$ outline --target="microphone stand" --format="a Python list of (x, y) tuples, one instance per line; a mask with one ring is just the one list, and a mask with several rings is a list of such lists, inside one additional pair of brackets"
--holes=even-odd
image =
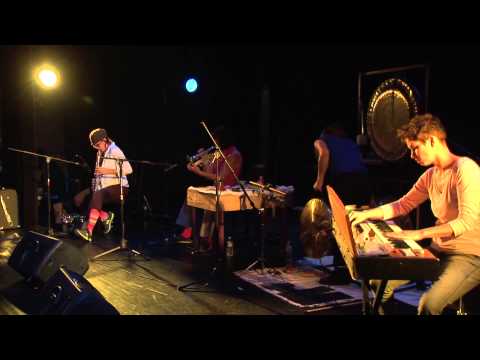
[(79, 166), (83, 165), (78, 162), (74, 162), (51, 156), (23, 150), (15, 149), (17, 148), (8, 147), (8, 150), (12, 151), (45, 158), (46, 165), (47, 183), (47, 205), (48, 211), (47, 209), (48, 215), (48, 235), (53, 236), (55, 235), (54, 231), (51, 225), (51, 193), (50, 186), (51, 182), (50, 177), (50, 164), (51, 160), (67, 163)]
[[(235, 179), (236, 183), (238, 183), (249, 202), (252, 208), (258, 211), (263, 213), (263, 209), (257, 209), (254, 204), (240, 180), (216, 141), (209, 130), (206, 124), (202, 121), (200, 123), (204, 128), (214, 145), (217, 153), (223, 158), (225, 163), (228, 167)], [(224, 255), (225, 245), (223, 248), (223, 254), (219, 254), (220, 249), (218, 236), (220, 223), (221, 218), (223, 222), (223, 220), (220, 216), (220, 185), (221, 181), (219, 175), (219, 171), (218, 158), (216, 161), (216, 175), (215, 186), (216, 200), (215, 213), (216, 219), (215, 225), (217, 232), (217, 240), (214, 246), (216, 256)], [(201, 287), (206, 287), (209, 285), (208, 281), (196, 281), (185, 285), (179, 286), (178, 289), (180, 291), (203, 291), (197, 288), (188, 289), (193, 285), (202, 284)], [(217, 266), (214, 265), (210, 273), (210, 277), (218, 271)], [(218, 258), (214, 259), (218, 261)]]
[(121, 236), (120, 245), (112, 249), (106, 251), (93, 257), (91, 260), (94, 261), (106, 255), (113, 253), (117, 251), (127, 251), (128, 259), (130, 262), (134, 256), (139, 255), (143, 256), (145, 260), (151, 260), (140, 252), (136, 250), (129, 248), (128, 241), (125, 236), (124, 202), (125, 202), (122, 183), (123, 169), (123, 162), (127, 161), (131, 163), (140, 163), (152, 165), (163, 166), (171, 166), (171, 164), (163, 163), (157, 163), (149, 161), (139, 160), (130, 160), (117, 158), (107, 157), (101, 157), (104, 159), (115, 160), (119, 169), (120, 189), (120, 203), (121, 225)]
[[(260, 273), (263, 275), (265, 268), (265, 236), (265, 207), (258, 212), (261, 216), (260, 229), (260, 255), (254, 262), (247, 266), (245, 270), (249, 270), (255, 266), (255, 265), (260, 264)], [(273, 185), (267, 184), (263, 185), (254, 181), (249, 181), (248, 183), (258, 188), (262, 191), (262, 195), (265, 191), (269, 191), (274, 194), (280, 195), (282, 197), (286, 197), (287, 193), (270, 187)]]
[[(178, 164), (162, 163), (140, 160), (136, 161), (133, 161), (141, 164), (157, 166), (163, 166), (164, 168), (162, 172), (164, 182), (162, 198), (164, 198), (164, 204), (162, 209), (164, 217), (169, 219), (168, 212), (168, 185), (167, 176), (169, 172), (178, 166)], [(139, 171), (139, 175), (136, 182), (137, 186), (137, 206), (136, 211), (141, 212), (140, 209), (147, 210), (147, 214), (152, 215), (152, 209), (145, 193), (144, 192), (144, 167), (142, 166)], [(146, 230), (145, 219), (145, 213), (143, 217), (144, 221), (144, 231)]]
[[(260, 251), (260, 255), (251, 265), (247, 266), (245, 270), (249, 270), (255, 266), (255, 265), (260, 264), (261, 274), (263, 275), (266, 267), (265, 264), (265, 231), (265, 206), (261, 209), (259, 209), (259, 215), (261, 216), (261, 220), (260, 224), (261, 228)], [(264, 185), (258, 182), (248, 181), (249, 184), (254, 186), (260, 189), (264, 193), (265, 191), (269, 191), (274, 194), (281, 195), (279, 196), (284, 197), (288, 194), (276, 189), (272, 188), (270, 184), (266, 184)]]

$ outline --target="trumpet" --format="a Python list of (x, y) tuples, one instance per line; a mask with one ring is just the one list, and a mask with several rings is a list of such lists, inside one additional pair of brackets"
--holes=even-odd
[(203, 150), (192, 156), (187, 156), (187, 162), (192, 165), (194, 166), (203, 167), (207, 166), (210, 163), (214, 161), (215, 157), (215, 151), (213, 151), (217, 148), (215, 146), (211, 146), (210, 148)]

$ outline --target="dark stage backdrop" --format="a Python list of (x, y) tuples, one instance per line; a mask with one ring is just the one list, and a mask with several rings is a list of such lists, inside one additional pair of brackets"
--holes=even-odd
[[(131, 159), (178, 163), (178, 167), (165, 174), (162, 167), (134, 165), (135, 173), (130, 177), (133, 198), (138, 193), (146, 194), (155, 212), (166, 212), (174, 216), (184, 199), (186, 186), (201, 183), (185, 170), (185, 156), (192, 154), (200, 147), (210, 146), (210, 141), (200, 124), (203, 119), (211, 128), (220, 123), (234, 129), (238, 146), (244, 155), (245, 166), (241, 179), (255, 180), (259, 173), (257, 164), (265, 163), (265, 178), (270, 183), (296, 186), (296, 205), (302, 205), (314, 195), (312, 188), (316, 171), (312, 144), (325, 125), (340, 119), (349, 124), (352, 137), (359, 132), (356, 109), (358, 72), (414, 64), (429, 64), (431, 68), (430, 97), (429, 110), (443, 119), (453, 140), (475, 154), (480, 152), (477, 132), (472, 129), (477, 127), (477, 85), (480, 79), (478, 44), (428, 43), (310, 43), (306, 44), (230, 44), (147, 46), (10, 46), (1, 48), (2, 154), (3, 165), (1, 186), (16, 187), (20, 194), (22, 215), (28, 207), (23, 197), (34, 192), (28, 185), (43, 170), (42, 163), (32, 164), (17, 155), (5, 151), (6, 146), (43, 151), (72, 159), (74, 154), (80, 154), (92, 163), (95, 155), (88, 142), (88, 132), (94, 127), (105, 127), (111, 136)], [(32, 132), (32, 102), (28, 82), (29, 66), (42, 58), (58, 65), (62, 72), (62, 87), (47, 94), (39, 91), (36, 109), (36, 133)], [(188, 76), (195, 76), (199, 82), (199, 90), (193, 94), (187, 94), (183, 87)], [(399, 162), (397, 167), (404, 166), (405, 162)]]

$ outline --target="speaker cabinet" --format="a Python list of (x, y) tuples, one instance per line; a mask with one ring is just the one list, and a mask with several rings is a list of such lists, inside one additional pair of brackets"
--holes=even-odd
[(18, 202), (17, 193), (14, 189), (10, 189), (0, 188), (0, 230), (16, 229), (20, 228), (19, 223)]
[(43, 306), (39, 314), (48, 315), (119, 315), (119, 312), (82, 276), (76, 273), (61, 267), (50, 279), (43, 288), (40, 297), (40, 301)]
[(8, 261), (8, 265), (15, 270), (29, 281), (35, 280), (45, 282), (63, 266), (82, 275), (85, 274), (89, 267), (87, 255), (82, 249), (53, 237), (38, 233), (30, 230), (17, 245)]

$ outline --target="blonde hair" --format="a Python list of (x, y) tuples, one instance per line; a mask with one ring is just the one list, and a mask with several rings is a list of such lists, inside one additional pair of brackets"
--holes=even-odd
[(445, 140), (447, 138), (447, 134), (445, 129), (442, 123), (439, 118), (429, 113), (422, 115), (417, 115), (414, 117), (406, 124), (397, 129), (397, 136), (403, 141), (409, 140), (414, 141), (420, 140), (425, 141), (428, 135), (433, 135), (437, 137), (441, 140)]

